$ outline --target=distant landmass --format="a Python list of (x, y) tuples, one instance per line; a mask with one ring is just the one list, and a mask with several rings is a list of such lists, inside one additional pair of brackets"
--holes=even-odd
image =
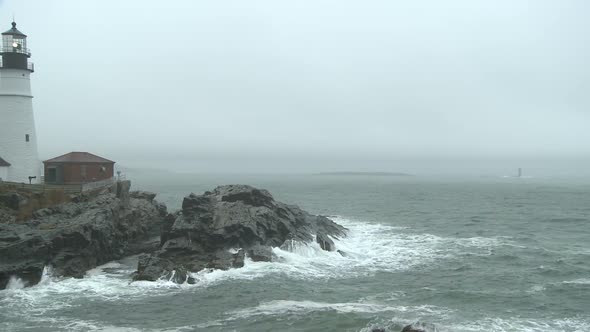
[(322, 172), (318, 174), (323, 175), (334, 175), (355, 176), (413, 176), (410, 174), (398, 172), (360, 172), (346, 171), (342, 171), (340, 172)]

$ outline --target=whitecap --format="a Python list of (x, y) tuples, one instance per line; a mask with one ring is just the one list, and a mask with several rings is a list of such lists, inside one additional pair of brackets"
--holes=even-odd
[(452, 311), (448, 309), (429, 305), (415, 306), (393, 306), (376, 303), (344, 302), (346, 303), (334, 303), (307, 301), (277, 300), (260, 303), (258, 306), (228, 312), (229, 318), (226, 320), (249, 319), (255, 316), (282, 316), (288, 314), (306, 314), (311, 312), (324, 311), (333, 311), (341, 313), (381, 313), (385, 312), (398, 313), (411, 313), (414, 315), (433, 315), (441, 317), (446, 316)]
[(561, 282), (564, 284), (569, 284), (586, 285), (590, 285), (590, 278), (582, 278), (578, 279), (566, 281)]
[(587, 319), (575, 318), (547, 319), (541, 319), (514, 317), (509, 318), (487, 318), (470, 322), (449, 325), (445, 327), (449, 331), (476, 332), (487, 332), (491, 331), (498, 332), (535, 332), (558, 331), (564, 331), (581, 332), (590, 331), (590, 323)]

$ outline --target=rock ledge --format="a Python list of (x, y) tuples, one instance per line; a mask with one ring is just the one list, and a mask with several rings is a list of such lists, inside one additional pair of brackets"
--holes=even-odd
[(168, 215), (162, 226), (161, 237), (161, 248), (153, 254), (141, 258), (133, 280), (149, 280), (154, 281), (175, 271), (174, 281), (183, 282), (190, 279), (182, 274), (187, 271), (196, 272), (207, 268), (224, 269), (243, 267), (245, 255), (256, 261), (269, 261), (273, 260), (272, 247), (278, 247), (291, 240), (309, 243), (316, 240), (324, 250), (335, 251), (335, 244), (330, 238), (346, 237), (346, 229), (326, 217), (312, 215), (295, 206), (276, 201), (268, 191), (244, 185), (225, 185), (200, 195), (191, 194), (184, 198), (181, 211)]

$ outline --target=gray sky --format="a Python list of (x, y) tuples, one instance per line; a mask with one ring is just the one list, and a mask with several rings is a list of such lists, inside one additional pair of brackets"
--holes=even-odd
[(590, 159), (590, 2), (585, 0), (405, 1), (217, 1), (80, 1), (0, 0), (0, 27), (7, 31), (14, 13), (19, 29), (28, 35), (36, 71), (32, 79), (40, 154), (43, 159), (74, 150), (91, 151), (127, 165), (208, 171), (325, 170), (403, 170), (469, 161), (518, 167), (536, 160), (566, 160), (571, 163)]

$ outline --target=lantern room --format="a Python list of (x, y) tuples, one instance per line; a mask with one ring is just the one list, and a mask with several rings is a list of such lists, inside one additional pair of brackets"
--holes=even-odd
[(28, 59), (31, 55), (27, 47), (27, 36), (16, 28), (16, 23), (12, 21), (12, 28), (2, 33), (2, 43), (0, 53), (2, 60), (0, 68), (22, 69), (26, 70), (33, 71), (32, 63), (29, 65)]

